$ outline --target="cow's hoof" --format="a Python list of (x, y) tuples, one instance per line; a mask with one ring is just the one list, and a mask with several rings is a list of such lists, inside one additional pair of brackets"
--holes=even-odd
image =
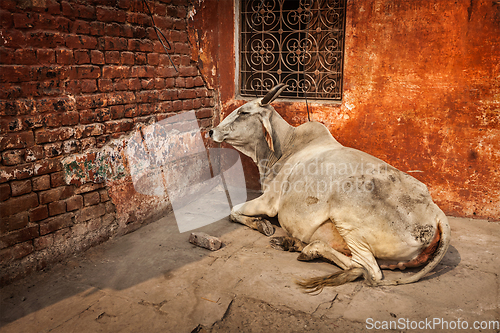
[(288, 251), (288, 245), (286, 241), (286, 237), (285, 236), (281, 236), (279, 237), (273, 237), (270, 241), (270, 243), (271, 247), (277, 250)]
[(272, 248), (279, 250), (294, 252), (301, 252), (304, 247), (304, 243), (297, 239), (289, 236), (282, 236), (278, 237), (274, 237), (270, 240), (270, 244)]
[(314, 257), (306, 254), (302, 252), (302, 254), (301, 252), (297, 258), (297, 260), (302, 261), (310, 261), (314, 259)]
[(270, 236), (274, 234), (274, 228), (270, 222), (264, 219), (257, 221), (257, 230), (263, 234), (267, 236)]

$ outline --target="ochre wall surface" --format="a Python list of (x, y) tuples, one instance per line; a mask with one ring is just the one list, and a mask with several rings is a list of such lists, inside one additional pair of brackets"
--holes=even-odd
[[(326, 125), (337, 140), (343, 144), (369, 153), (412, 175), (426, 184), (438, 205), (449, 215), (500, 220), (500, 2), (491, 0), (467, 1), (436, 0), (432, 1), (376, 0), (356, 1), (348, 0), (347, 6), (343, 100), (341, 104), (308, 102), (313, 119)], [(218, 91), (220, 112), (223, 117), (245, 102), (235, 91), (235, 42), (235, 9), (232, 1), (205, 0), (195, 7), (198, 13), (188, 22), (191, 37), (204, 31), (203, 38), (198, 38), (193, 47), (202, 54), (198, 59), (205, 79), (212, 82)], [(305, 102), (288, 103), (278, 101), (272, 105), (294, 127), (307, 121)], [(250, 159), (245, 159), (247, 181), (250, 187), (259, 187), (257, 171)]]

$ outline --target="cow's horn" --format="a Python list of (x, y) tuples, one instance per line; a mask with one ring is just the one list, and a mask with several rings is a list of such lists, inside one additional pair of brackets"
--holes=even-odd
[(271, 89), (262, 99), (260, 103), (261, 106), (265, 106), (269, 104), (275, 100), (280, 94), (280, 93), (288, 87), (285, 83), (280, 83)]

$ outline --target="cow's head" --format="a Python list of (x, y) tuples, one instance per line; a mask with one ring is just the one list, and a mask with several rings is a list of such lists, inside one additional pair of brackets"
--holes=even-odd
[(219, 143), (224, 141), (230, 144), (234, 147), (255, 160), (255, 152), (257, 143), (264, 137), (270, 150), (275, 151), (277, 137), (273, 130), (271, 123), (271, 118), (275, 110), (269, 104), (275, 100), (283, 90), (287, 88), (287, 85), (281, 83), (270, 90), (264, 97), (253, 100), (236, 109), (230, 114), (216, 127), (209, 131), (209, 135), (214, 141)]

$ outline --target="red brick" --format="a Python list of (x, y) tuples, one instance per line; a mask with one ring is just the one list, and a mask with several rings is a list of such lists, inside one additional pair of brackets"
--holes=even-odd
[(0, 224), (0, 234), (3, 234), (26, 227), (28, 224), (28, 213), (29, 212), (25, 211), (20, 213), (6, 217), (2, 217)]
[(36, 50), (32, 49), (19, 49), (15, 51), (13, 56), (16, 64), (25, 65), (29, 65), (36, 64), (37, 62)]
[(95, 50), (91, 50), (90, 53), (90, 59), (92, 64), (105, 64), (104, 55), (101, 51)]
[(4, 217), (16, 214), (27, 210), (34, 207), (38, 206), (38, 197), (36, 193), (31, 193), (22, 196), (16, 197), (12, 197), (5, 201), (0, 204), (0, 216)]
[(54, 50), (44, 49), (38, 49), (36, 53), (38, 62), (44, 64), (51, 64), (56, 62), (55, 59), (55, 52)]
[(105, 204), (106, 213), (112, 213), (116, 211), (116, 208), (112, 201), (107, 201)]
[(31, 81), (31, 73), (29, 68), (25, 66), (20, 66), (16, 65), (12, 66), (0, 65), (0, 82), (16, 82)]
[(124, 78), (128, 76), (130, 71), (130, 67), (126, 66), (117, 66), (109, 65), (103, 67), (103, 78), (109, 78), (107, 79), (118, 78)]
[[(140, 25), (143, 26), (151, 23), (151, 21), (150, 17), (146, 14), (140, 13), (133, 13), (129, 12), (127, 15), (127, 22)], [(157, 20), (155, 18), (155, 24)]]
[(158, 28), (163, 31), (172, 29), (174, 25), (174, 22), (172, 18), (170, 17), (160, 17), (156, 16), (155, 19), (155, 23)]
[(38, 197), (39, 195), (40, 204), (45, 204), (65, 199), (70, 197), (74, 194), (75, 190), (73, 186), (69, 185), (70, 186), (62, 186), (48, 190), (40, 192), (39, 191)]
[(48, 157), (54, 157), (58, 156), (62, 154), (62, 144), (61, 142), (58, 142), (54, 143), (44, 144), (45, 156)]
[(97, 85), (97, 80), (93, 79), (89, 80), (80, 80), (80, 88), (82, 93), (90, 93), (95, 92), (98, 90)]
[(187, 77), (185, 81), (185, 86), (186, 88), (190, 88), (194, 87), (194, 79), (191, 77)]
[(33, 167), (35, 176), (36, 175), (42, 175), (54, 172), (60, 171), (62, 168), (60, 160), (56, 158), (57, 159), (47, 159), (39, 161), (34, 163)]
[(80, 18), (87, 19), (95, 19), (96, 17), (96, 10), (95, 6), (90, 5), (78, 4), (74, 4), (75, 11), (75, 15)]
[(124, 117), (124, 109), (125, 109), (123, 105), (115, 105), (110, 107), (111, 119), (120, 119)]
[(12, 196), (14, 197), (29, 193), (32, 191), (31, 180), (27, 180), (15, 181), (11, 182), (11, 186)]
[(48, 204), (49, 215), (52, 216), (53, 216), (65, 213), (66, 211), (66, 202), (64, 201), (56, 201), (58, 202), (53, 202)]
[(17, 180), (30, 178), (33, 174), (33, 164), (29, 163), (9, 167), (5, 167), (4, 166), (3, 171), (0, 175), (0, 183), (2, 183), (10, 180), (17, 179)]
[(83, 207), (83, 197), (80, 195), (75, 195), (66, 200), (66, 210), (68, 211), (72, 211), (77, 210)]
[(153, 44), (151, 41), (147, 40), (133, 39), (129, 39), (128, 42), (128, 50), (130, 51), (149, 52), (153, 52)]
[(75, 133), (74, 137), (77, 139), (83, 138), (91, 136), (97, 136), (103, 134), (105, 126), (102, 124), (90, 124), (88, 125), (84, 125), (76, 126), (75, 129)]
[(118, 51), (106, 51), (104, 55), (105, 57), (105, 63), (108, 64), (120, 64), (120, 52)]
[(100, 67), (92, 65), (83, 65), (79, 66), (73, 66), (72, 77), (72, 78), (79, 79), (96, 79), (101, 77), (101, 71)]
[(39, 251), (49, 247), (54, 243), (54, 235), (52, 234), (47, 234), (47, 235), (36, 238), (35, 238), (33, 242), (34, 248), (37, 251)]
[(32, 28), (34, 25), (34, 21), (35, 17), (34, 13), (30, 12), (26, 12), (28, 13), (15, 13), (13, 14), (13, 18), (14, 26), (17, 28)]
[(135, 79), (129, 79), (128, 89), (129, 88), (131, 90), (137, 90), (142, 89), (142, 87), (141, 80), (137, 78), (133, 78)]
[(128, 90), (128, 79), (115, 79), (114, 82), (113, 86), (113, 90), (117, 91), (121, 91)]
[(68, 67), (64, 66), (53, 66), (34, 66), (30, 68), (30, 75), (32, 79), (36, 81), (53, 80), (64, 80), (69, 78), (69, 72)]
[(5, 165), (10, 165), (8, 166), (24, 163), (24, 157), (25, 151), (23, 150), (8, 150), (10, 151), (6, 151), (1, 154), (3, 163)]
[(67, 35), (65, 41), (65, 46), (71, 49), (94, 49), (98, 46), (98, 41), (95, 37), (82, 35)]
[(85, 138), (80, 140), (81, 148), (82, 151), (84, 151), (88, 149), (93, 148), (96, 146), (96, 139), (93, 137), (88, 137), (90, 138)]
[(0, 237), (0, 250), (14, 245), (20, 243), (28, 241), (33, 239), (38, 236), (38, 225), (29, 227), (14, 231)]
[(179, 88), (185, 88), (186, 86), (186, 81), (184, 77), (179, 77), (177, 78), (176, 78), (175, 82), (175, 86)]
[(99, 203), (101, 204), (85, 207), (83, 208), (75, 214), (75, 223), (79, 223), (90, 220), (91, 219), (97, 218), (105, 214), (106, 212), (106, 208), (105, 203)]
[(159, 97), (158, 91), (154, 90), (144, 90), (136, 93), (136, 101), (139, 103), (153, 103), (157, 102)]
[(126, 105), (125, 107), (124, 116), (128, 118), (135, 117), (140, 115), (139, 110), (137, 106), (138, 105)]
[(66, 140), (68, 141), (64, 141), (62, 146), (64, 154), (69, 154), (79, 152), (81, 151), (81, 144), (79, 140)]
[(80, 194), (89, 192), (94, 191), (98, 189), (100, 189), (104, 187), (104, 184), (102, 183), (86, 183), (81, 186), (76, 188), (75, 190), (75, 194)]
[(40, 222), (40, 235), (45, 235), (64, 228), (68, 227), (72, 225), (72, 219), (74, 215), (74, 213), (67, 213), (46, 219), (44, 221)]
[(62, 141), (66, 140), (70, 138), (74, 135), (74, 129), (70, 127), (60, 127), (62, 128), (50, 129), (40, 129), (35, 132), (35, 141), (37, 144), (54, 142), (58, 141)]
[(56, 62), (59, 64), (73, 64), (73, 52), (72, 50), (64, 49), (58, 49), (54, 52), (56, 52)]
[(89, 124), (97, 122), (101, 122), (106, 121), (111, 119), (110, 114), (109, 108), (100, 108), (98, 109), (82, 111), (80, 114), (80, 123), (83, 124)]
[(33, 191), (38, 191), (45, 190), (50, 188), (50, 175), (42, 175), (44, 176), (34, 177), (32, 179), (32, 187)]
[(25, 132), (11, 133), (3, 135), (0, 139), (0, 152), (8, 149), (18, 149), (23, 148), (30, 147), (34, 145), (34, 139), (32, 130)]
[(134, 125), (134, 124), (133, 120), (129, 119), (120, 119), (122, 120), (117, 120), (109, 121), (105, 123), (106, 128), (105, 133), (109, 134), (112, 133), (123, 132), (127, 132), (133, 129)]
[(26, 46), (26, 38), (23, 32), (19, 30), (10, 29), (8, 30), (3, 30), (3, 37), (4, 37), (2, 41), (3, 45), (2, 46), (13, 48), (22, 48)]
[(50, 174), (50, 183), (53, 188), (66, 185), (65, 179), (65, 175), (64, 171), (60, 171), (58, 172), (57, 172)]
[(73, 52), (74, 60), (76, 64), (88, 64), (91, 62), (90, 59), (90, 55), (88, 50), (74, 50)]
[(78, 124), (79, 120), (79, 113), (77, 112), (67, 112), (63, 114), (62, 115), (61, 124), (64, 126), (69, 126)]
[(103, 36), (105, 33), (105, 24), (102, 22), (91, 22), (90, 25), (91, 28), (90, 33), (92, 35), (99, 36)]
[(135, 65), (145, 65), (147, 64), (147, 60), (146, 55), (147, 54), (138, 52), (136, 53), (135, 54)]
[(84, 205), (85, 207), (98, 204), (100, 201), (100, 197), (99, 192), (95, 191), (96, 192), (85, 193), (83, 196), (84, 201)]
[(119, 37), (111, 37), (105, 36), (107, 37), (100, 37), (98, 40), (99, 46), (97, 47), (101, 50), (116, 50), (120, 51), (127, 50), (128, 48), (128, 44), (127, 39)]
[(185, 110), (192, 110), (193, 108), (193, 100), (183, 100), (183, 104), (182, 109)]
[(72, 26), (72, 31), (73, 33), (86, 35), (90, 34), (91, 28), (90, 23), (86, 21), (80, 20), (75, 20)]
[(151, 66), (133, 66), (131, 69), (130, 77), (154, 77), (155, 75), (155, 67)]
[(103, 190), (99, 190), (100, 200), (102, 202), (106, 202), (110, 200), (109, 193), (108, 195), (108, 190), (106, 189), (101, 189)]
[(203, 86), (204, 86), (204, 82), (201, 76), (198, 76), (194, 78), (194, 86), (198, 87)]
[(69, 29), (71, 22), (70, 20), (64, 17), (61, 17), (59, 16), (55, 18), (55, 24), (56, 28), (55, 30), (62, 32), (70, 32), (70, 29)]
[(10, 185), (6, 183), (2, 184), (0, 184), (0, 201), (4, 201), (8, 199), (11, 195)]
[(106, 24), (105, 27), (105, 35), (109, 36), (113, 36), (118, 37), (122, 35), (122, 32), (121, 25), (120, 25), (116, 23), (112, 23), (110, 24)]
[(106, 134), (101, 136), (100, 136), (96, 138), (96, 147), (99, 148), (103, 147), (110, 139), (110, 135)]
[(3, 264), (7, 264), (13, 261), (18, 260), (28, 255), (34, 251), (33, 244), (32, 246), (32, 241), (27, 241), (29, 242), (20, 243), (6, 249), (0, 250), (0, 261)]
[(41, 146), (32, 146), (34, 147), (27, 148), (25, 151), (25, 158), (26, 162), (30, 162), (38, 160), (45, 158), (44, 153), (43, 147)]
[(196, 111), (196, 117), (199, 119), (205, 118), (209, 118), (213, 116), (213, 110), (208, 108), (204, 108)]
[(120, 56), (120, 60), (121, 64), (126, 65), (134, 65), (135, 61), (134, 62), (135, 56), (134, 58), (134, 53), (130, 52), (121, 52)]
[(182, 89), (178, 91), (178, 98), (181, 99), (193, 99), (197, 97), (196, 95), (196, 91), (195, 91), (192, 89)]
[(96, 13), (97, 19), (98, 21), (105, 22), (119, 22), (124, 23), (127, 19), (127, 14), (125, 11), (113, 9), (110, 9), (102, 7), (97, 7)]

